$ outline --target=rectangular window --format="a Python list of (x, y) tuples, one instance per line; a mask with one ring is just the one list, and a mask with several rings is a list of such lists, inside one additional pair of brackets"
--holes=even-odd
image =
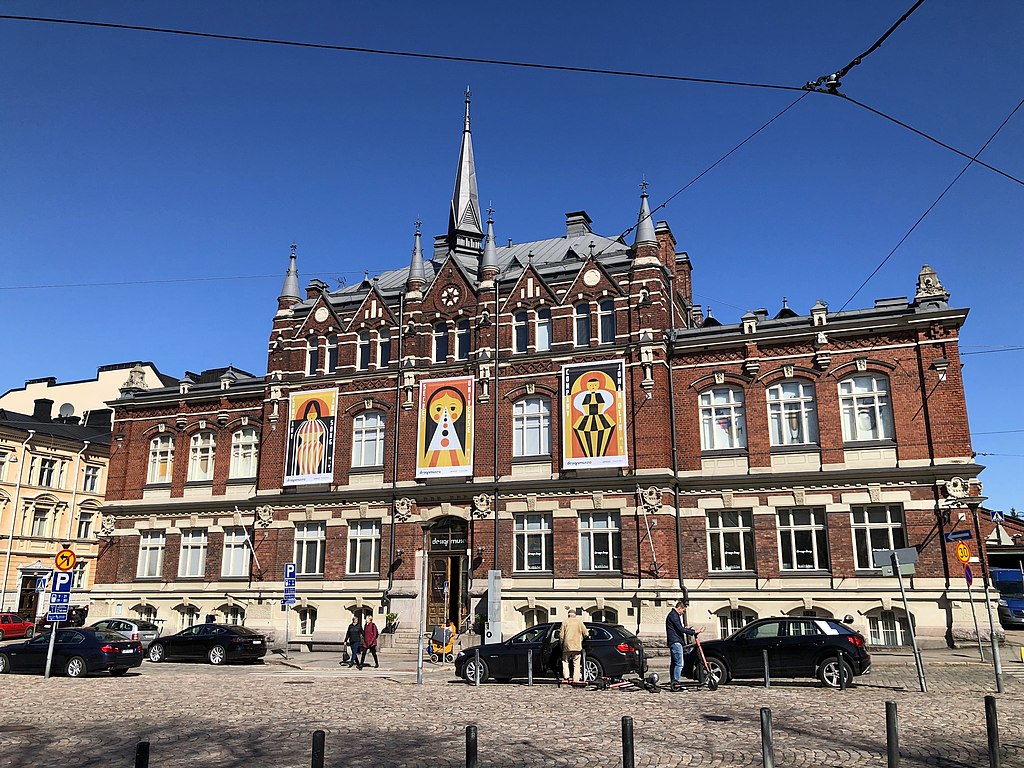
[(86, 581), (86, 562), (80, 561), (71, 569), (72, 576), (71, 589), (76, 590), (85, 589)]
[(297, 567), (297, 575), (324, 575), (325, 562), (326, 524), (322, 522), (295, 523), (295, 540), (294, 561)]
[(313, 376), (318, 375), (319, 369), (319, 348), (318, 339), (313, 338), (308, 341), (307, 346), (306, 375)]
[(574, 338), (575, 346), (580, 347), (588, 347), (591, 339), (591, 326), (590, 309), (589, 304), (584, 303), (575, 306), (574, 311), (574, 325), (575, 333)]
[(6, 467), (9, 460), (9, 452), (0, 451), (0, 482), (3, 482), (5, 479)]
[(368, 370), (370, 361), (370, 355), (371, 351), (370, 344), (370, 335), (368, 331), (361, 331), (358, 335), (357, 358), (357, 370)]
[(47, 537), (49, 526), (49, 510), (44, 508), (37, 508), (33, 511), (30, 535), (33, 537)]
[(353, 444), (352, 467), (383, 467), (385, 428), (385, 418), (383, 413), (378, 411), (367, 411), (357, 415), (353, 420)]
[(537, 311), (536, 316), (535, 338), (536, 350), (539, 352), (551, 350), (551, 312), (547, 309), (542, 309)]
[(456, 359), (461, 360), (465, 360), (469, 359), (471, 348), (471, 329), (469, 320), (460, 320), (456, 326)]
[(514, 351), (517, 353), (524, 353), (528, 351), (528, 344), (529, 338), (528, 315), (526, 311), (515, 312), (513, 319), (514, 343)]
[(618, 513), (604, 511), (580, 512), (579, 528), (580, 536), (580, 571), (621, 571), (621, 536)]
[(754, 544), (752, 520), (752, 512), (748, 510), (716, 510), (708, 512), (708, 533), (709, 567), (710, 571), (754, 571)]
[(616, 334), (616, 323), (614, 307), (614, 300), (608, 299), (600, 302), (598, 306), (599, 334), (599, 343), (604, 344), (610, 344), (614, 343)]
[(369, 520), (350, 521), (348, 537), (348, 573), (355, 575), (376, 575), (379, 571), (380, 561), (381, 521)]
[(246, 530), (242, 527), (233, 527), (224, 529), (224, 548), (222, 562), (222, 576), (229, 577), (243, 577), (249, 575), (249, 550)]
[(699, 395), (702, 449), (708, 451), (746, 448), (744, 397), (742, 390), (734, 387), (718, 387), (704, 392)]
[(378, 334), (378, 358), (377, 362), (378, 368), (389, 367), (391, 359), (391, 336), (390, 331), (386, 329), (381, 329)]
[(79, 516), (76, 539), (89, 539), (92, 534), (92, 527), (94, 519), (94, 513), (86, 511), (82, 511)]
[(170, 483), (172, 477), (174, 453), (174, 441), (170, 435), (162, 435), (152, 440), (150, 444), (150, 451), (147, 483), (153, 484)]
[(447, 324), (443, 323), (439, 323), (434, 326), (433, 333), (433, 361), (436, 363), (442, 363), (447, 362), (449, 343)]
[(894, 439), (892, 407), (888, 391), (889, 385), (887, 377), (867, 374), (846, 379), (839, 383), (840, 407), (844, 442), (887, 440)]
[(99, 486), (100, 467), (93, 465), (87, 465), (84, 470), (83, 491), (87, 493), (97, 493)]
[(234, 432), (232, 437), (231, 460), (229, 477), (233, 479), (255, 477), (257, 473), (258, 457), (258, 435), (255, 429), (250, 427), (246, 427)]
[(142, 531), (140, 535), (140, 543), (137, 578), (156, 578), (162, 575), (165, 544), (165, 535), (163, 531)]
[(756, 617), (741, 610), (729, 610), (718, 614), (719, 624), (719, 638), (727, 638), (748, 624), (754, 621)]
[(37, 485), (43, 487), (59, 487), (56, 483), (60, 475), (59, 468), (60, 463), (57, 459), (43, 458), (38, 462)]
[(514, 523), (515, 529), (515, 570), (522, 572), (550, 572), (553, 566), (553, 550), (551, 516), (544, 514), (531, 514), (516, 514)]
[(825, 528), (825, 509), (820, 507), (805, 509), (778, 509), (778, 529), (781, 569), (785, 571), (808, 570), (827, 570), (829, 566), (826, 529)]
[(205, 575), (206, 554), (207, 546), (207, 529), (189, 529), (181, 532), (181, 546), (179, 564), (179, 577), (201, 577)]
[(338, 367), (339, 351), (338, 337), (335, 335), (327, 336), (327, 370), (330, 374), (336, 372)]
[(190, 454), (187, 479), (191, 481), (207, 482), (212, 481), (214, 472), (215, 452), (215, 438), (213, 432), (202, 432), (192, 436), (190, 443)]
[(853, 507), (852, 512), (855, 549), (855, 568), (865, 570), (874, 569), (872, 554), (874, 550), (896, 549), (906, 547), (906, 539), (903, 527), (903, 513), (901, 505), (872, 505), (870, 506)]
[(550, 455), (550, 401), (545, 398), (531, 397), (517, 401), (513, 406), (513, 456), (517, 457)]

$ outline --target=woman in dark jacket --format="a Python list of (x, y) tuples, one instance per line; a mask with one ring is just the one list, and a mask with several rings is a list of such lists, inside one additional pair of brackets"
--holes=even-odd
[(353, 616), (352, 621), (347, 630), (346, 635), (346, 642), (349, 647), (350, 657), (348, 667), (356, 666), (358, 669), (362, 669), (362, 664), (359, 657), (360, 648), (363, 641), (363, 632), (358, 616)]

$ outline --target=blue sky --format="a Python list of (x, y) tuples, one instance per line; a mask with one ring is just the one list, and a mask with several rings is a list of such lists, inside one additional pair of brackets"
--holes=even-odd
[[(171, 375), (230, 363), (260, 374), (291, 241), (298, 242), (300, 278), (347, 279), (408, 263), (414, 220), (422, 218), (427, 237), (445, 231), (461, 128), (463, 89), (472, 85), (474, 139), (481, 199), (494, 203), (496, 237), (524, 242), (561, 233), (566, 211), (587, 209), (598, 232), (614, 237), (635, 222), (639, 180), (646, 175), (654, 205), (675, 192), (799, 95), (787, 92), (397, 58), (0, 19), (0, 312), (4, 326), (0, 392), (33, 377), (84, 378), (106, 363), (147, 358)], [(8, 2), (2, 13), (144, 25), (310, 42), (797, 85), (835, 71), (872, 43), (912, 2), (518, 3), (499, 4), (286, 2)], [(803, 314), (820, 297), (837, 310), (963, 166), (964, 159), (836, 97), (812, 94), (660, 211), (695, 264), (696, 299), (728, 323), (755, 306), (777, 310), (784, 295)], [(1020, 316), (1024, 187), (978, 166), (970, 169), (850, 306), (870, 306), (875, 297), (911, 295), (922, 262), (934, 266), (956, 305), (972, 308), (962, 339), (968, 395), (975, 450), (983, 453), (985, 491), (995, 508), (1024, 507), (1024, 431), (1021, 403), (1024, 351), (989, 351), (1024, 344)], [(930, 0), (844, 80), (842, 91), (973, 155), (1020, 100), (1024, 4), (1007, 0), (982, 3)], [(1024, 115), (1021, 109), (981, 156), (987, 163), (1024, 178)], [(26, 287), (113, 282), (135, 284), (58, 288)]]

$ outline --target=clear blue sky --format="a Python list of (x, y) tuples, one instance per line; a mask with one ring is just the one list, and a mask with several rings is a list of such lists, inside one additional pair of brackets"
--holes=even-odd
[[(565, 211), (587, 209), (601, 234), (614, 236), (635, 222), (640, 175), (646, 175), (655, 205), (675, 192), (795, 97), (786, 92), (406, 59), (0, 19), (0, 309), (4, 340), (0, 392), (38, 376), (88, 378), (99, 364), (142, 358), (171, 375), (230, 363), (260, 374), (291, 241), (299, 243), (300, 279), (360, 279), (363, 273), (407, 264), (417, 216), (429, 236), (445, 231), (467, 83), (473, 85), (473, 129), (481, 200), (493, 201), (498, 241), (539, 239), (562, 232)], [(541, 3), (137, 2), (7, 2), (0, 12), (187, 29), (214, 33), (796, 85), (834, 71), (861, 52), (912, 2)], [(660, 212), (694, 262), (697, 299), (729, 323), (750, 307), (779, 308), (783, 294), (802, 313), (819, 297), (837, 310), (963, 166), (965, 160), (847, 102), (813, 93)], [(1021, 245), (1024, 187), (978, 166), (971, 168), (851, 305), (869, 307), (875, 297), (911, 295), (921, 263), (934, 265), (956, 304), (972, 308), (961, 342), (966, 379), (975, 450), (986, 453), (985, 491), (995, 508), (1024, 507), (1024, 431), (1024, 415), (1021, 408), (1023, 351), (987, 352), (992, 347), (1023, 345)], [(845, 78), (842, 91), (973, 155), (1021, 99), (1024, 3), (928, 0), (886, 43)], [(981, 156), (984, 161), (1024, 178), (1024, 108)], [(60, 288), (26, 286), (225, 277), (234, 279)]]

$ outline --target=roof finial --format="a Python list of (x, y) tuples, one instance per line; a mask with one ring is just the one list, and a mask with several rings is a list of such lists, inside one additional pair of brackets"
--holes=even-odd
[(418, 292), (426, 282), (426, 273), (425, 266), (422, 255), (421, 240), (421, 234), (420, 230), (422, 223), (418, 218), (415, 224), (414, 244), (409, 273), (406, 283), (407, 289), (412, 292)]
[(421, 230), (422, 222), (419, 218), (414, 222), (415, 226), (415, 234), (417, 235), (421, 234)]
[(498, 264), (493, 226), (493, 217), (494, 209), (492, 205), (487, 208), (488, 216), (486, 223), (486, 238), (483, 250), (479, 264), (479, 276), (482, 281), (492, 280), (498, 272)]
[(470, 131), (470, 114), (471, 92), (469, 85), (467, 85), (465, 93), (465, 102), (466, 106), (464, 131)]
[(290, 247), (290, 253), (289, 266), (287, 270), (279, 300), (279, 309), (293, 304), (300, 300), (297, 265), (297, 244), (293, 241)]
[(292, 258), (296, 257), (297, 248), (297, 244), (293, 241), (291, 244), (290, 249), (290, 253)]
[(646, 181), (645, 175), (646, 174), (642, 175), (642, 180), (640, 184), (640, 188), (642, 193), (642, 197), (647, 197), (647, 189), (648, 185)]
[(652, 215), (648, 204), (647, 183), (644, 175), (640, 185), (641, 193), (641, 205), (636, 228), (636, 235), (634, 243), (634, 247), (641, 244), (657, 244), (657, 241), (652, 220)]
[(783, 299), (783, 308), (788, 308), (788, 304), (787, 297), (784, 296)]

